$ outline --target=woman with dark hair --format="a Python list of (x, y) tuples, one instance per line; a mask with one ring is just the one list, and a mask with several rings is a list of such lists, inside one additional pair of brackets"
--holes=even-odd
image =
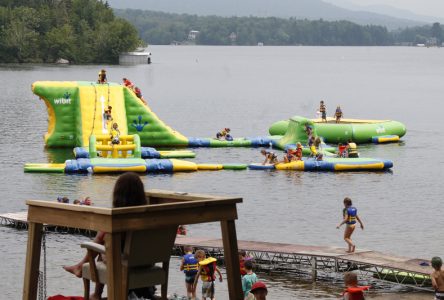
[(135, 206), (142, 205), (146, 205), (147, 203), (143, 182), (142, 182), (137, 174), (132, 172), (128, 172), (120, 176), (116, 182), (114, 187), (113, 194), (113, 208), (122, 207)]
[[(145, 193), (143, 183), (138, 175), (132, 172), (128, 172), (120, 176), (116, 181), (113, 192), (113, 208), (144, 205), (148, 204)], [(79, 263), (71, 266), (63, 266), (64, 270), (69, 272), (80, 278), (82, 277), (82, 265), (89, 260), (86, 254)], [(90, 297), (91, 300), (101, 299), (101, 295), (103, 291), (103, 284), (97, 284), (94, 293)], [(105, 232), (98, 232), (94, 240), (95, 243), (104, 244)]]

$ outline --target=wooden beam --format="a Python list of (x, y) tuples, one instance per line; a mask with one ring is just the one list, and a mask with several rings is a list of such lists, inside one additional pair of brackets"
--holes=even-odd
[(38, 285), (39, 269), (41, 249), (42, 234), (43, 226), (42, 224), (30, 222), (32, 223), (29, 223), (28, 232), (27, 253), (26, 257), (25, 270), (23, 290), (23, 300), (36, 300), (37, 298)]
[(243, 295), (240, 270), (240, 265), (238, 253), (237, 238), (236, 233), (235, 224), (234, 220), (229, 220), (227, 221), (221, 221), (222, 237), (224, 249), (224, 254), (228, 285), (229, 297), (230, 300), (242, 300), (244, 299)]
[(121, 237), (121, 233), (107, 233), (105, 236), (105, 241), (107, 265), (107, 294), (109, 300), (118, 300), (127, 298), (127, 292), (122, 288), (127, 286), (124, 282), (122, 271), (121, 257), (121, 245), (122, 241)]

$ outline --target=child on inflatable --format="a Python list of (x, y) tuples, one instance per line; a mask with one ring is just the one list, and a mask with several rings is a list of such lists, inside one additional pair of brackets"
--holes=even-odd
[(341, 109), (339, 105), (338, 105), (336, 109), (334, 117), (336, 118), (336, 123), (340, 123), (340, 121), (343, 116), (342, 110)]
[(206, 253), (202, 250), (197, 250), (195, 254), (195, 258), (199, 261), (199, 266), (198, 271), (195, 278), (193, 287), (195, 291), (199, 277), (201, 278), (202, 282), (202, 300), (204, 300), (208, 297), (211, 300), (215, 300), (215, 293), (214, 282), (216, 279), (216, 272), (219, 276), (219, 281), (222, 282), (222, 275), (216, 264), (217, 260), (212, 257), (206, 258)]
[(357, 150), (357, 145), (350, 139), (349, 138), (347, 145), (347, 150), (349, 159), (350, 158), (358, 158), (359, 156), (359, 154)]
[(102, 69), (98, 74), (98, 79), (97, 83), (102, 84), (103, 84), (107, 83), (106, 70)]
[(283, 162), (286, 163), (290, 163), (292, 161), (296, 160), (296, 149), (292, 149), (288, 148), (285, 153), (284, 156)]
[(216, 134), (216, 139), (221, 140), (223, 138), (228, 141), (232, 141), (233, 139), (231, 135), (229, 134), (231, 130), (229, 129), (231, 128), (224, 128), (224, 129)]
[(104, 119), (107, 121), (112, 121), (112, 106), (108, 106), (107, 110), (104, 111)]
[(265, 159), (262, 165), (270, 164), (274, 164), (278, 163), (277, 155), (273, 152), (269, 151), (267, 151), (264, 149), (262, 149), (261, 152), (261, 154), (265, 156)]
[(130, 88), (132, 90), (134, 88), (134, 84), (129, 80), (127, 78), (123, 78), (123, 85), (126, 87)]
[(134, 92), (139, 99), (146, 105), (147, 104), (145, 100), (142, 95), (142, 93), (139, 87), (135, 86), (137, 87), (134, 87)]
[(198, 260), (194, 256), (193, 251), (193, 247), (189, 246), (185, 246), (184, 249), (185, 254), (182, 258), (180, 268), (181, 271), (184, 271), (185, 277), (185, 281), (187, 293), (187, 299), (196, 299), (196, 292), (193, 288), (194, 281), (199, 268), (198, 264)]
[(346, 288), (343, 292), (342, 296), (344, 300), (363, 300), (365, 299), (363, 291), (367, 290), (371, 287), (367, 286), (358, 286), (358, 281), (357, 276), (355, 273), (351, 272), (346, 272), (344, 275), (344, 281)]
[(303, 150), (302, 152), (303, 148), (302, 145), (299, 141), (296, 146), (295, 159), (298, 160), (302, 160), (303, 154)]
[(308, 143), (308, 144), (310, 151), (310, 157), (314, 157), (316, 160), (321, 161), (323, 160), (323, 155), (319, 150), (320, 146), (322, 142), (320, 138), (312, 136)]
[(343, 158), (347, 158), (348, 156), (348, 149), (347, 145), (342, 145), (344, 144), (340, 143), (338, 145), (338, 157)]
[(120, 138), (119, 140), (120, 134), (120, 132), (118, 128), (118, 124), (117, 123), (113, 123), (111, 131), (111, 142), (113, 145), (117, 145), (120, 144)]
[(440, 300), (444, 300), (444, 272), (442, 269), (441, 271), (442, 263), (442, 259), (439, 257), (433, 257), (431, 261), (431, 264), (434, 269), (430, 276), (432, 281), (432, 285), (435, 290), (435, 299)]
[(319, 111), (321, 114), (322, 123), (323, 122), (327, 122), (326, 113), (326, 107), (324, 103), (325, 102), (321, 100), (320, 102), (320, 106)]

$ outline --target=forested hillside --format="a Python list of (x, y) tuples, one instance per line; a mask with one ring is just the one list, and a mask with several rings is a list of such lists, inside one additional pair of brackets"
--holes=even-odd
[(132, 23), (138, 30), (142, 39), (151, 44), (169, 44), (175, 41), (187, 41), (190, 30), (200, 31), (194, 42), (203, 45), (256, 45), (260, 43), (268, 45), (389, 45), (393, 43), (391, 35), (385, 27), (370, 25), (363, 26), (346, 21), (334, 21), (330, 22), (321, 20), (313, 21), (292, 18), (284, 19), (273, 17), (262, 18), (258, 17), (232, 17), (228, 18), (213, 16), (201, 16), (180, 14), (173, 14), (158, 12), (126, 9), (128, 10), (115, 10), (116, 14)]
[(90, 0), (0, 0), (0, 62), (6, 63), (13, 62), (53, 62), (61, 57), (75, 63), (116, 63), (120, 52), (134, 50), (141, 42), (138, 37), (137, 30), (127, 21), (116, 17), (106, 1)]

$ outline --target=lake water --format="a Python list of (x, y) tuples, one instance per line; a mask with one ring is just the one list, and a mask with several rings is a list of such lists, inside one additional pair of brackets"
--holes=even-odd
[[(122, 77), (128, 77), (139, 86), (153, 111), (170, 126), (189, 137), (210, 137), (223, 127), (230, 127), (234, 136), (264, 136), (273, 122), (297, 115), (314, 117), (321, 98), (326, 102), (328, 115), (332, 115), (336, 105), (340, 104), (346, 118), (394, 119), (405, 123), (408, 131), (401, 144), (361, 146), (359, 150), (362, 156), (386, 158), (394, 161), (393, 173), (320, 173), (241, 171), (198, 172), (169, 175), (149, 175), (142, 177), (146, 187), (179, 191), (241, 196), (245, 200), (238, 207), (237, 235), (239, 239), (317, 245), (345, 246), (341, 232), (335, 228), (341, 218), (343, 197), (348, 196), (353, 199), (366, 227), (353, 235), (358, 247), (413, 257), (428, 258), (437, 255), (444, 256), (443, 214), (444, 141), (442, 137), (444, 98), (444, 50), (435, 48), (371, 47), (196, 47), (152, 46), (153, 64), (136, 66), (48, 66), (44, 65), (0, 66), (2, 142), (0, 148), (0, 163), (4, 170), (0, 175), (0, 213), (26, 210), (25, 199), (55, 200), (57, 196), (67, 196), (72, 199), (89, 195), (98, 206), (110, 206), (110, 198), (116, 175), (103, 175), (23, 174), (23, 164), (27, 162), (62, 162), (72, 156), (72, 150), (48, 150), (44, 148), (43, 136), (47, 128), (47, 115), (44, 103), (31, 93), (30, 85), (36, 80), (96, 80), (98, 70), (106, 67), (109, 80), (119, 82)], [(87, 237), (55, 234), (49, 234), (47, 238), (48, 272), (48, 294), (82, 294), (82, 283), (63, 271), (61, 266), (75, 262), (84, 254), (77, 244)], [(27, 232), (0, 226), (0, 246), (2, 253), (0, 280), (1, 299), (18, 299), (22, 288)], [(259, 274), (270, 286), (269, 299), (335, 299), (341, 290), (341, 284), (329, 282), (310, 283), (306, 278), (272, 277)], [(259, 149), (196, 149), (196, 162), (221, 163), (241, 163), (260, 162)], [(169, 290), (184, 295), (183, 276), (178, 270), (179, 259), (172, 258)], [(218, 224), (189, 226), (190, 236), (221, 237)], [(386, 299), (388, 292), (395, 299), (401, 297), (398, 287), (370, 293), (370, 298)], [(227, 299), (226, 285), (216, 287), (217, 299)], [(431, 299), (430, 295), (415, 294), (414, 298)]]

